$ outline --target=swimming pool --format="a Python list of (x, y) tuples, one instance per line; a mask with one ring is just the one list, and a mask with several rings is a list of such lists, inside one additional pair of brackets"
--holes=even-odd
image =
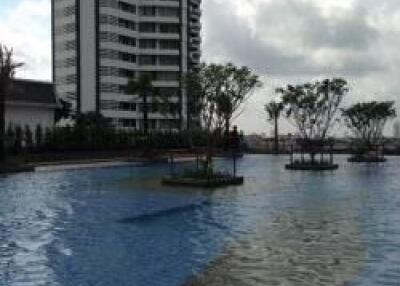
[[(98, 169), (20, 174), (0, 178), (0, 285), (131, 285), (135, 286), (218, 285), (400, 285), (400, 159), (390, 158), (388, 163), (380, 165), (353, 165), (345, 162), (345, 157), (338, 156), (341, 169), (326, 173), (292, 172), (284, 170), (285, 157), (250, 155), (240, 160), (240, 172), (247, 178), (244, 186), (221, 189), (215, 192), (185, 189), (162, 188), (158, 179), (169, 171), (168, 165), (128, 166)], [(230, 161), (218, 161), (219, 168), (230, 168)]]

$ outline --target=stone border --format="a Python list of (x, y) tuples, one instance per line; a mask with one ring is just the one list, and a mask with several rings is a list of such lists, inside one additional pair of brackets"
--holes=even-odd
[(371, 157), (367, 158), (357, 157), (349, 157), (347, 161), (351, 163), (382, 163), (387, 162), (387, 160), (386, 158), (378, 157)]
[(327, 171), (336, 170), (340, 167), (339, 166), (338, 164), (302, 164), (295, 163), (291, 164), (288, 164), (284, 167), (288, 170), (293, 170), (312, 171)]
[(234, 177), (218, 178), (208, 179), (186, 178), (180, 178), (166, 177), (162, 179), (162, 184), (166, 186), (186, 187), (207, 188), (213, 188), (231, 186), (238, 186), (244, 184), (244, 177), (238, 177), (232, 178)]

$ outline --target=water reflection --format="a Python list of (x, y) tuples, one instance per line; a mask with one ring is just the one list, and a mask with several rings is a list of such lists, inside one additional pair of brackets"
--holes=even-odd
[(359, 229), (355, 221), (349, 221), (347, 216), (343, 216), (344, 211), (347, 215), (349, 210), (345, 207), (335, 210), (319, 210), (311, 214), (302, 210), (294, 210), (280, 214), (271, 219), (273, 223), (257, 222), (254, 226), (254, 231), (231, 245), (226, 249), (219, 259), (212, 263), (204, 273), (191, 281), (186, 285), (342, 285), (346, 281), (350, 281), (357, 272), (364, 255), (364, 248), (360, 236)]

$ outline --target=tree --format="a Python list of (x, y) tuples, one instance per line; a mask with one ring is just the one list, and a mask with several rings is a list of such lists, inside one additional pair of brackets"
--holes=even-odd
[(76, 126), (80, 126), (91, 129), (107, 129), (111, 127), (111, 120), (96, 112), (86, 112), (88, 113), (83, 113), (78, 115), (76, 119)]
[(219, 76), (222, 83), (221, 89), (219, 94), (216, 98), (217, 102), (217, 114), (224, 127), (226, 137), (229, 133), (232, 119), (235, 113), (239, 110), (241, 106), (247, 99), (251, 92), (261, 85), (257, 75), (253, 74), (248, 67), (237, 67), (231, 63), (219, 66), (220, 72), (215, 75)]
[(265, 109), (268, 115), (268, 120), (272, 122), (273, 120), (274, 124), (274, 148), (275, 154), (279, 154), (279, 130), (278, 125), (281, 114), (284, 109), (284, 107), (283, 103), (274, 101), (271, 101), (271, 102), (265, 105)]
[(154, 94), (154, 90), (155, 90), (153, 85), (151, 76), (147, 74), (142, 73), (137, 80), (131, 78), (128, 82), (127, 89), (127, 93), (130, 94), (138, 94), (142, 101), (143, 107), (143, 125), (144, 135), (148, 135), (149, 124), (148, 115), (149, 111), (148, 106), (148, 97)]
[(198, 114), (202, 130), (206, 133), (207, 139), (206, 154), (206, 158), (204, 165), (205, 172), (209, 174), (212, 172), (212, 163), (213, 151), (215, 144), (216, 131), (220, 129), (222, 125), (220, 120), (218, 120), (217, 111), (217, 99), (221, 94), (224, 86), (223, 79), (224, 66), (213, 64), (206, 64), (202, 63), (198, 70), (193, 72), (188, 73), (185, 77), (186, 81), (186, 89), (188, 93), (196, 96), (195, 101), (192, 102), (192, 107)]
[(67, 119), (72, 117), (72, 106), (71, 102), (69, 102), (63, 99), (59, 99), (59, 103), (58, 106), (55, 111), (55, 121), (56, 123), (63, 119)]
[(33, 134), (29, 125), (25, 125), (24, 132), (24, 138), (26, 143), (26, 147), (30, 152), (33, 148)]
[(19, 154), (21, 152), (23, 140), (23, 131), (21, 126), (19, 125), (18, 124), (15, 128), (15, 146), (14, 146), (16, 154)]
[(39, 123), (36, 127), (35, 132), (35, 144), (38, 150), (39, 149), (42, 147), (43, 141), (43, 129), (41, 125)]
[(175, 128), (179, 128), (179, 125), (174, 124), (174, 120), (179, 116), (180, 112), (181, 111), (179, 102), (172, 102), (170, 98), (170, 95), (166, 93), (162, 93), (158, 91), (159, 92), (154, 92), (153, 99), (153, 107), (155, 107), (155, 110), (164, 116), (165, 119), (169, 119), (168, 127), (170, 131)]
[(305, 147), (309, 150), (309, 152), (313, 163), (316, 153), (315, 148), (321, 145), (327, 138), (332, 128), (339, 120), (338, 111), (344, 97), (349, 91), (347, 83), (344, 79), (337, 78), (332, 80), (328, 79), (323, 80), (322, 82), (318, 81), (295, 86), (289, 85), (285, 88), (278, 88), (276, 92), (282, 94), (282, 101), (285, 107), (287, 117), (297, 130)]
[(252, 90), (259, 84), (258, 77), (252, 74), (247, 67), (238, 68), (231, 64), (224, 65), (216, 64), (203, 64), (202, 63), (197, 70), (189, 73), (185, 76), (185, 85), (187, 93), (190, 99), (189, 109), (195, 116), (199, 118), (201, 128), (207, 135), (207, 156), (205, 164), (206, 169), (211, 170), (212, 166), (212, 150), (215, 148), (216, 138), (221, 135), (221, 131), (225, 128), (225, 132), (229, 133), (230, 124), (233, 114), (236, 112)]
[(391, 119), (396, 118), (396, 112), (393, 101), (380, 102), (373, 101), (371, 102), (358, 103), (346, 109), (342, 109), (342, 112), (346, 126), (350, 129), (359, 145), (360, 149), (367, 151), (373, 146), (379, 145), (384, 143), (384, 134), (383, 134), (386, 123)]
[(4, 161), (5, 157), (5, 102), (8, 95), (10, 91), (12, 79), (14, 78), (16, 70), (21, 67), (24, 63), (19, 63), (14, 61), (13, 56), (13, 50), (6, 47), (0, 44), (0, 161)]

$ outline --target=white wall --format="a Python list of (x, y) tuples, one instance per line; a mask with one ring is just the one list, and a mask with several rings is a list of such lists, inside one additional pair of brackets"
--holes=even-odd
[(49, 107), (35, 106), (28, 106), (7, 104), (5, 113), (6, 129), (10, 123), (15, 126), (16, 125), (20, 125), (23, 129), (26, 125), (30, 126), (30, 127), (33, 132), (39, 123), (43, 128), (50, 127), (54, 127), (54, 108)]

